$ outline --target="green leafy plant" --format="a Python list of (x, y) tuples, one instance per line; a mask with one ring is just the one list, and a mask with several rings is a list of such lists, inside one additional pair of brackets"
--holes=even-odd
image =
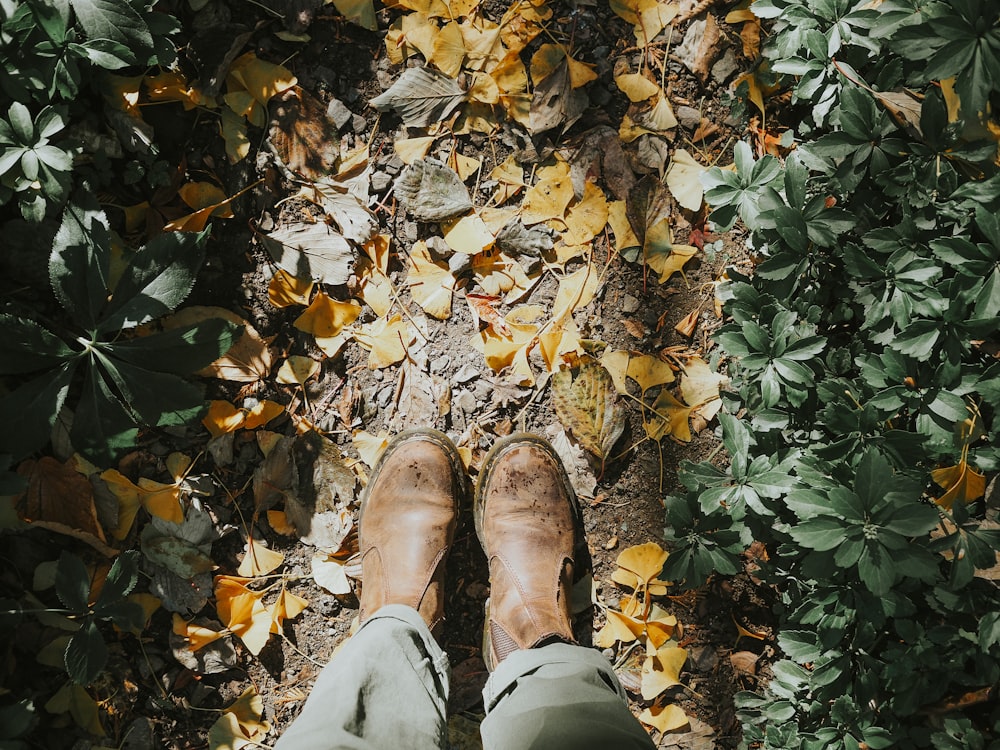
[(763, 56), (810, 115), (798, 132), (809, 136), (783, 161), (737, 145), (735, 171), (712, 168), (704, 180), (713, 222), (724, 228), (743, 220), (757, 264), (750, 277), (731, 269), (720, 291), (729, 320), (715, 336), (731, 380), (727, 414), (720, 415), (720, 434), (731, 459), (728, 468), (707, 462), (680, 467), (686, 494), (666, 500), (672, 581), (695, 587), (708, 575), (738, 571), (740, 550), (755, 541), (767, 554), (755, 556), (755, 576), (774, 588), (781, 658), (763, 690), (736, 696), (746, 746), (764, 749), (986, 747), (1000, 741), (1000, 722), (994, 711), (962, 711), (960, 698), (995, 685), (1000, 675), (1000, 598), (991, 573), (1000, 558), (1000, 517), (983, 499), (989, 473), (1000, 471), (1000, 361), (995, 356), (1000, 299), (999, 154), (988, 102), (996, 93), (997, 7), (974, 0), (886, 0), (877, 8), (850, 0), (756, 0), (751, 9), (773, 23)]
[[(66, 325), (7, 314), (0, 317), (0, 375), (41, 373), (0, 400), (0, 417), (22, 426), (0, 437), (0, 451), (19, 459), (46, 444), (57, 416), (71, 392), (78, 393), (70, 437), (75, 449), (106, 465), (121, 451), (134, 444), (139, 425), (166, 426), (183, 424), (199, 416), (205, 404), (201, 388), (177, 376), (208, 365), (230, 348), (238, 327), (225, 320), (211, 319), (160, 332), (131, 336), (123, 335), (175, 309), (188, 296), (201, 263), (206, 232), (160, 234), (133, 254), (118, 278), (113, 267), (111, 236), (107, 220), (92, 196), (83, 191), (66, 207), (49, 263), (50, 284), (68, 319)], [(83, 385), (77, 392), (74, 379), (78, 372)]]

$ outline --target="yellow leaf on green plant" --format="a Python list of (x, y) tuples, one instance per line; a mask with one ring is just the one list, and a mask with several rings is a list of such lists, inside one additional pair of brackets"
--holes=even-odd
[(642, 723), (652, 726), (664, 733), (679, 729), (688, 725), (689, 721), (683, 710), (675, 704), (669, 704), (665, 706), (653, 706), (643, 709), (638, 718)]
[(458, 218), (442, 223), (443, 236), (449, 247), (457, 252), (473, 255), (483, 252), (493, 247), (495, 238), (481, 218), (476, 213), (471, 213)]
[(298, 355), (292, 355), (286, 359), (279, 369), (276, 376), (276, 381), (283, 384), (304, 386), (305, 382), (319, 371), (320, 363), (309, 357)]
[(333, 299), (321, 290), (307, 308), (295, 321), (293, 325), (301, 331), (312, 334), (318, 338), (331, 338), (336, 336), (359, 317), (361, 310), (360, 306), (355, 300), (342, 301)]
[(237, 571), (238, 575), (249, 578), (268, 574), (280, 566), (284, 561), (284, 555), (277, 551), (269, 549), (250, 536), (246, 548), (246, 552)]
[(384, 317), (356, 329), (352, 335), (358, 343), (369, 352), (368, 368), (373, 370), (388, 367), (405, 359), (407, 349), (415, 340), (416, 332), (412, 325), (402, 319), (401, 315), (397, 314), (390, 317)]
[(559, 159), (555, 164), (537, 169), (535, 184), (526, 191), (521, 212), (522, 222), (527, 226), (553, 219), (562, 220), (570, 202), (574, 197), (569, 164)]
[(949, 511), (956, 500), (966, 503), (976, 500), (985, 494), (985, 476), (974, 469), (964, 459), (954, 466), (935, 469), (931, 472), (932, 479), (946, 491), (941, 497), (935, 498), (935, 502)]
[(666, 177), (666, 183), (672, 195), (682, 207), (695, 212), (701, 207), (703, 196), (703, 190), (700, 179), (701, 174), (705, 172), (706, 168), (696, 162), (692, 156), (684, 149), (678, 149), (673, 155)]
[(268, 286), (268, 297), (271, 304), (275, 307), (280, 309), (295, 305), (308, 305), (313, 286), (313, 282), (310, 278), (300, 279), (288, 273), (282, 269), (278, 269), (272, 277)]

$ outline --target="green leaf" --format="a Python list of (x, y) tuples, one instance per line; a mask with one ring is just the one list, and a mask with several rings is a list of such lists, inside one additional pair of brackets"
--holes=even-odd
[(127, 0), (70, 0), (71, 5), (88, 38), (92, 40), (101, 39), (111, 40), (131, 48), (151, 49), (153, 45), (153, 38), (145, 21)]
[(786, 656), (801, 664), (811, 663), (820, 657), (823, 651), (817, 642), (816, 634), (812, 632), (796, 630), (783, 630), (778, 635), (778, 644)]
[(877, 596), (883, 596), (889, 592), (896, 579), (896, 572), (894, 563), (885, 548), (876, 541), (868, 541), (858, 561), (858, 572), (862, 581), (871, 592)]
[(136, 326), (154, 319), (174, 310), (190, 293), (204, 257), (203, 245), (208, 235), (207, 230), (199, 233), (187, 232), (170, 232), (158, 235), (137, 252), (117, 285), (98, 330), (103, 333), (109, 333)]
[(95, 606), (95, 613), (99, 616), (108, 616), (106, 613), (107, 607), (119, 601), (130, 593), (138, 581), (139, 563), (139, 553), (134, 550), (129, 550), (122, 553), (116, 558), (109, 571)]
[(111, 243), (108, 221), (95, 196), (87, 190), (80, 190), (66, 207), (61, 224), (55, 237), (49, 263), (49, 275), (53, 290), (60, 303), (82, 327), (90, 331), (95, 327), (107, 300)]
[(210, 318), (190, 325), (110, 345), (107, 351), (110, 356), (153, 371), (180, 374), (192, 373), (205, 367), (227, 352), (242, 330), (241, 326), (220, 318)]
[(86, 618), (81, 627), (71, 638), (67, 646), (64, 656), (66, 670), (72, 680), (82, 686), (86, 686), (95, 680), (103, 670), (107, 662), (108, 650), (103, 638), (93, 618)]
[(26, 373), (55, 366), (76, 354), (63, 340), (32, 320), (4, 314), (0, 316), (0, 374), (13, 374)]
[(60, 556), (56, 570), (55, 591), (60, 600), (66, 608), (78, 613), (87, 612), (89, 608), (89, 599), (91, 584), (91, 579), (86, 567), (82, 560), (74, 554), (63, 551)]
[(155, 372), (118, 360), (113, 360), (99, 354), (106, 375), (113, 384), (123, 403), (144, 424), (151, 426), (165, 426), (186, 424), (200, 416), (205, 406), (204, 396), (201, 388), (172, 374)]
[(838, 519), (825, 516), (820, 516), (802, 522), (797, 526), (793, 527), (789, 532), (792, 538), (807, 548), (819, 551), (827, 551), (835, 548), (841, 542), (845, 529), (844, 523)]
[(15, 461), (22, 459), (47, 443), (50, 439), (52, 427), (69, 391), (70, 382), (76, 367), (76, 360), (64, 364), (54, 372), (48, 372), (0, 398), (0, 425), (17, 425), (17, 429), (0, 430), (0, 453), (10, 454)]
[(96, 367), (92, 365), (88, 368), (72, 425), (70, 439), (74, 448), (100, 466), (111, 466), (119, 455), (134, 446), (139, 429), (130, 413), (111, 391)]

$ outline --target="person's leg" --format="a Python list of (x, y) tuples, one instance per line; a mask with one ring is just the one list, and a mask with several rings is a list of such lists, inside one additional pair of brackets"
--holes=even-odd
[(575, 645), (569, 609), (576, 550), (582, 540), (582, 524), (576, 499), (563, 466), (551, 445), (536, 436), (515, 435), (498, 442), (484, 461), (476, 489), (475, 507), (477, 532), (489, 560), (491, 589), (484, 635), (483, 657), (492, 674), (483, 693), (487, 715), (480, 729), (486, 750), (525, 750), (529, 748), (651, 748), (655, 746), (626, 706), (624, 693), (608, 662), (596, 651)]
[(448, 658), (434, 639), (426, 623), (413, 608), (397, 604), (383, 607), (362, 625), (319, 676), (301, 713), (275, 745), (276, 750), (381, 750), (392, 747), (409, 748), (439, 748), (445, 746), (447, 731), (446, 711), (449, 669)]
[(649, 735), (628, 709), (624, 691), (605, 657), (594, 649), (565, 643), (555, 643), (541, 647), (516, 651), (503, 660), (491, 675), (484, 689), (484, 702), (487, 714), (481, 726), (484, 750), (525, 750), (529, 748), (580, 750), (595, 749), (650, 750), (655, 747)]
[(444, 570), (466, 484), (460, 455), (445, 435), (432, 430), (418, 430), (400, 435), (389, 444), (376, 464), (362, 496), (359, 529), (362, 578), (359, 619), (362, 626), (321, 675), (301, 714), (276, 745), (281, 750), (332, 750), (341, 748), (378, 750), (400, 747), (417, 750), (446, 747), (448, 660), (431, 634), (444, 620)]

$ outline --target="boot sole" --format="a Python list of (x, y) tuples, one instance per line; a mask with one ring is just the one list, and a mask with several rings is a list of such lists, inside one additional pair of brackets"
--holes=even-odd
[[(548, 441), (530, 433), (515, 433), (496, 442), (485, 457), (475, 486), (473, 505), (475, 530), (481, 546), (488, 560), (490, 555), (485, 539), (483, 528), (485, 507), (484, 490), (489, 481), (493, 469), (505, 450), (513, 444), (529, 444), (540, 448), (553, 457), (562, 469), (560, 478), (568, 498), (574, 525), (574, 583), (587, 572), (578, 562), (589, 558), (589, 551), (586, 547), (583, 529), (582, 513), (574, 490), (569, 480), (561, 459)], [(490, 620), (490, 598), (485, 603), (485, 615), (482, 644), (482, 656), (488, 670), (492, 672), (496, 666), (492, 661), (492, 645), (489, 626)]]

